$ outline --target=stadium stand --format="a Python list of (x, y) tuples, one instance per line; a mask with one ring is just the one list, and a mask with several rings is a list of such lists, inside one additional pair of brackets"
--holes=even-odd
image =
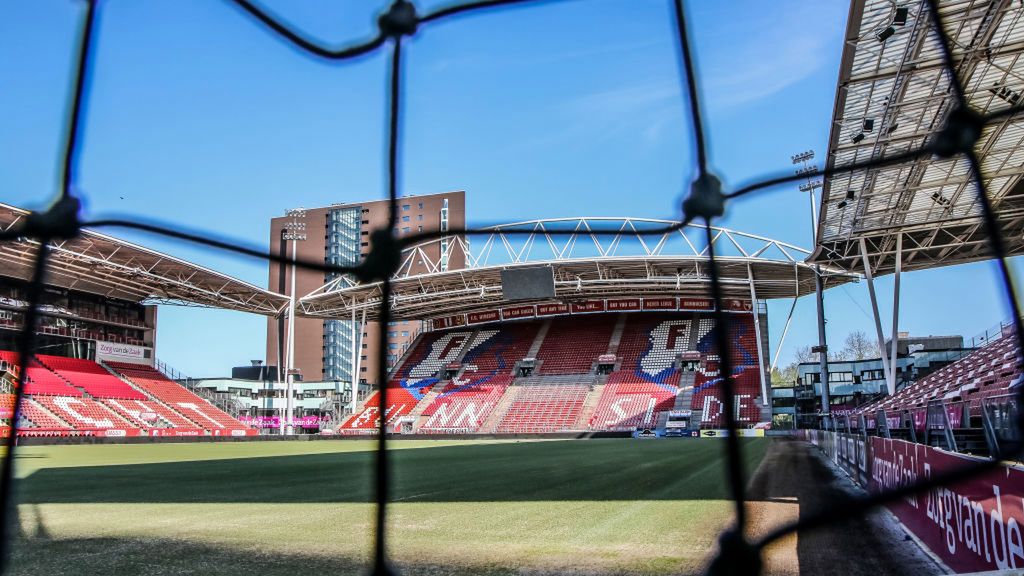
[(457, 432), (477, 432), (506, 391), (513, 379), (512, 375), (500, 374), (477, 380), (465, 379), (454, 379), (444, 387), (440, 395), (422, 414), (427, 418), (420, 430), (427, 433), (442, 432), (448, 433)]
[[(138, 435), (152, 429), (173, 429), (176, 435), (188, 435), (253, 433), (245, 424), (238, 421), (151, 367), (136, 364), (109, 362), (110, 370), (94, 361), (49, 355), (37, 355), (31, 359), (26, 375), (25, 397), (20, 427), (27, 427), (62, 435), (108, 430), (105, 435)], [(16, 374), (19, 368), (17, 353), (0, 349), (0, 372)], [(10, 419), (13, 409), (13, 394), (1, 394), (0, 399), (0, 418)]]
[[(446, 365), (455, 361), (461, 354), (463, 349), (474, 335), (474, 331), (463, 328), (446, 332), (437, 332), (421, 335), (416, 344), (412, 347), (387, 384), (388, 390), (388, 406), (385, 413), (388, 425), (393, 425), (399, 418), (412, 412), (419, 402), (440, 379), (439, 374)], [(339, 427), (339, 431), (351, 433), (371, 433), (378, 428), (380, 411), (379, 393), (375, 392), (368, 397), (358, 413), (350, 417)]]
[(488, 327), (480, 329), (462, 363), (464, 370), (461, 376), (446, 384), (439, 395), (421, 414), (427, 418), (421, 429), (425, 432), (476, 432), (493, 410), (513, 379), (511, 373), (517, 363), (527, 354), (539, 328), (538, 323), (528, 322), (494, 328)]
[[(729, 349), (734, 369), (733, 378), (734, 385), (736, 418), (738, 425), (750, 427), (763, 420), (760, 396), (760, 370), (752, 315), (734, 313), (730, 318)], [(701, 414), (701, 428), (722, 429), (726, 424), (722, 403), (721, 378), (719, 373), (717, 350), (712, 332), (714, 320), (701, 317), (698, 321), (698, 335), (696, 349), (702, 353), (702, 361), (694, 382), (691, 409)]]
[[(195, 428), (195, 424), (186, 419), (172, 410), (154, 401), (114, 399), (105, 399), (101, 402), (129, 421), (141, 428), (166, 427), (175, 428)], [(151, 415), (155, 418), (147, 418), (146, 415)]]
[(146, 400), (146, 396), (123, 381), (113, 375), (97, 363), (87, 360), (55, 356), (37, 355), (38, 362), (55, 373), (67, 382), (83, 390), (91, 396), (97, 398), (114, 398), (138, 400)]
[[(662, 412), (688, 407), (705, 416), (702, 428), (721, 428), (725, 426), (711, 330), (715, 322), (705, 314), (689, 312), (642, 312), (559, 317), (546, 321), (529, 320), (450, 329), (423, 334), (388, 380), (387, 424), (392, 427), (405, 418), (418, 433), (543, 433), (572, 430), (627, 431), (656, 425)], [(739, 422), (752, 427), (763, 420), (760, 398), (758, 357), (752, 315), (732, 314), (730, 344), (735, 366)], [(372, 433), (379, 425), (379, 395), (373, 392), (355, 416), (350, 416), (337, 430), (343, 433)], [(691, 397), (682, 395), (680, 357), (698, 353), (702, 359)], [(615, 356), (615, 370), (606, 376), (595, 373), (594, 366), (611, 351)], [(516, 368), (532, 351), (536, 354), (536, 372), (517, 377)]]
[(906, 410), (913, 411), (916, 422), (922, 422), (921, 414), (930, 401), (941, 401), (945, 403), (967, 403), (972, 416), (979, 415), (982, 402), (985, 398), (1007, 394), (1020, 385), (1024, 376), (1017, 358), (1019, 353), (1014, 334), (1009, 332), (1000, 338), (960, 359), (897, 391), (894, 395), (885, 397), (858, 409), (855, 414), (872, 414), (881, 409), (891, 414)]
[(665, 314), (628, 315), (616, 354), (621, 360), (618, 369), (609, 375), (598, 405), (588, 427), (593, 430), (625, 431), (643, 427), (652, 427), (657, 423), (657, 413), (672, 409), (677, 395), (680, 373), (676, 366), (677, 355), (688, 350), (693, 315)]
[(578, 418), (586, 396), (595, 380), (593, 375), (543, 375), (516, 379), (514, 385), (517, 395), (496, 427), (497, 433), (543, 433), (570, 430)]
[(40, 365), (33, 359), (26, 373), (26, 384), (25, 393), (33, 395), (81, 396), (82, 392), (76, 388), (70, 385), (63, 379), (45, 367)]
[(614, 327), (614, 318), (606, 315), (577, 317), (564, 317), (552, 320), (551, 326), (537, 355), (537, 359), (540, 363), (539, 374), (584, 374), (589, 372), (599, 356), (607, 351)]
[[(156, 400), (182, 415), (192, 423), (189, 427), (200, 428), (206, 430), (246, 430), (245, 425), (227, 414), (151, 367), (129, 363), (107, 362), (108, 366), (137, 387), (149, 394)], [(149, 400), (144, 395), (138, 400)]]
[(13, 414), (14, 398), (14, 394), (0, 394), (0, 419), (7, 419), (11, 418)]
[(80, 397), (50, 396), (34, 396), (33, 399), (49, 411), (69, 423), (76, 429), (130, 428), (134, 426), (116, 414), (112, 410), (96, 401), (88, 398)]
[[(707, 429), (720, 429), (726, 426), (721, 387), (721, 376), (718, 370), (717, 361), (708, 361), (696, 375), (691, 408), (701, 414), (701, 427)], [(738, 426), (751, 427), (761, 421), (763, 412), (757, 405), (760, 394), (758, 368), (746, 368), (733, 374), (736, 418)]]
[(33, 427), (49, 429), (70, 429), (73, 427), (56, 417), (37, 402), (37, 397), (29, 397), (24, 399), (22, 406), (22, 419), (30, 421)]

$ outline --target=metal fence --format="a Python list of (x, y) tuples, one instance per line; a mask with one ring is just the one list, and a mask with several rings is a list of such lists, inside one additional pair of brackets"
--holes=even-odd
[[(991, 249), (996, 259), (1019, 345), (1024, 334), (1018, 302), (1006, 261), (1006, 251), (984, 183), (974, 147), (987, 123), (1019, 113), (1024, 108), (1016, 106), (984, 117), (969, 108), (935, 0), (926, 0), (932, 31), (939, 41), (954, 107), (944, 126), (921, 148), (862, 163), (828, 167), (797, 175), (771, 176), (733, 191), (723, 191), (720, 179), (708, 169), (704, 120), (683, 0), (671, 0), (685, 82), (685, 94), (696, 152), (696, 176), (680, 209), (666, 202), (665, 209), (674, 224), (640, 232), (645, 235), (660, 235), (699, 221), (707, 224), (708, 268), (715, 304), (715, 340), (721, 363), (723, 410), (728, 428), (735, 429), (734, 383), (728, 341), (728, 314), (722, 313), (722, 289), (710, 225), (727, 212), (727, 202), (782, 184), (893, 164), (934, 155), (946, 158), (961, 155), (968, 160)], [(313, 59), (340, 61), (383, 50), (390, 51), (387, 199), (391, 201), (387, 225), (371, 233), (372, 252), (358, 266), (334, 266), (319, 262), (298, 260), (297, 265), (318, 271), (352, 274), (363, 282), (381, 282), (380, 323), (385, 326), (390, 320), (391, 277), (400, 265), (401, 250), (416, 243), (448, 236), (483, 233), (472, 228), (418, 233), (398, 238), (393, 235), (398, 195), (403, 42), (407, 38), (455, 16), (518, 4), (544, 4), (538, 0), (479, 0), (453, 5), (421, 15), (408, 0), (395, 0), (379, 15), (377, 35), (367, 41), (340, 48), (326, 47), (308, 39), (248, 0), (225, 0), (234, 3), (269, 32), (307, 53)], [(175, 226), (128, 220), (81, 221), (79, 200), (74, 194), (81, 125), (94, 44), (94, 25), (100, 0), (84, 0), (86, 6), (78, 50), (72, 103), (63, 150), (59, 197), (48, 210), (33, 213), (18, 227), (2, 234), (0, 241), (31, 239), (39, 243), (28, 293), (29, 307), (19, 339), (20, 366), (27, 366), (33, 349), (50, 243), (76, 237), (83, 228), (129, 228), (281, 263), (291, 263), (283, 257), (237, 244), (185, 232)], [(746, 537), (745, 487), (740, 441), (730, 433), (725, 443), (728, 482), (735, 511), (735, 524), (720, 537), (720, 550), (708, 569), (713, 574), (754, 574), (760, 572), (762, 549), (792, 532), (817, 528), (889, 502), (976, 475), (999, 464), (993, 458), (886, 492), (834, 502), (830, 509), (804, 516), (799, 522), (781, 525), (753, 542)], [(376, 574), (393, 573), (388, 561), (386, 541), (391, 467), (388, 456), (385, 418), (381, 418), (376, 452), (375, 479), (376, 515), (372, 571)], [(13, 467), (17, 450), (16, 433), (9, 434), (0, 483), (0, 552), (6, 560), (11, 549), (13, 508)], [(377, 381), (386, 383), (387, 330), (380, 330)], [(13, 423), (17, 423), (24, 396), (25, 370), (20, 371), (15, 394)], [(387, 406), (387, 385), (379, 386), (380, 405)], [(1015, 413), (1014, 428), (1022, 429), (1022, 416)], [(614, 236), (619, 230), (594, 230), (598, 234)], [(1002, 456), (1019, 456), (1019, 444)], [(574, 234), (573, 230), (551, 230), (550, 234)]]

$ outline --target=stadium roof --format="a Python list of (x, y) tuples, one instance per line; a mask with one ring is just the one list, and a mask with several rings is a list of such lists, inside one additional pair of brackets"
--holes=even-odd
[[(599, 298), (626, 296), (676, 296), (707, 297), (711, 294), (704, 226), (696, 225), (666, 233), (646, 234), (650, 230), (667, 227), (672, 221), (626, 218), (565, 218), (521, 222), (491, 227), (474, 236), (473, 251), (464, 237), (450, 236), (452, 255), (466, 254), (466, 269), (445, 271), (434, 254), (441, 251), (429, 248), (436, 240), (406, 249), (401, 269), (393, 281), (393, 312), (395, 319), (428, 319), (456, 313), (485, 311), (512, 304), (503, 299), (501, 272), (506, 269), (551, 266), (555, 279), (556, 299), (520, 300), (514, 304), (569, 302)], [(751, 278), (759, 300), (806, 295), (814, 290), (813, 270), (805, 261), (810, 252), (783, 242), (713, 226), (713, 240), (727, 298), (751, 299)], [(360, 284), (342, 276), (299, 300), (300, 315), (330, 318), (348, 318), (352, 313), (365, 314), (369, 321), (377, 318), (381, 283)], [(856, 280), (856, 276), (843, 273), (827, 278), (830, 285)], [(595, 234), (594, 230), (615, 230), (614, 234)]]
[[(287, 307), (289, 298), (183, 260), (109, 236), (87, 230), (73, 240), (53, 241), (48, 267), (47, 284), (135, 302), (154, 304), (162, 303), (228, 309), (265, 315), (276, 315)], [(26, 280), (31, 277), (38, 241), (22, 239), (17, 241), (0, 242), (0, 275)], [(0, 231), (10, 229), (30, 212), (0, 203)]]
[[(909, 270), (958, 264), (991, 258), (974, 187), (970, 185), (967, 158), (923, 157), (891, 166), (835, 175), (824, 182), (814, 261), (850, 271), (863, 271), (860, 245), (862, 238), (876, 274), (893, 272), (896, 236), (902, 234), (903, 268)], [(955, 102), (950, 93), (950, 81), (944, 71), (937, 36), (932, 32), (926, 1), (899, 3), (888, 0), (853, 0), (848, 24), (825, 166), (840, 166), (909, 152), (924, 145), (942, 127)], [(1006, 109), (1013, 103), (1024, 103), (1024, 24), (1021, 3), (1007, 1), (940, 0), (939, 5), (970, 106), (984, 114)], [(1020, 181), (1024, 165), (1024, 117), (1006, 117), (987, 126), (977, 147), (990, 196), (1011, 255), (1024, 253), (1024, 184)], [(906, 14), (897, 11), (897, 6), (909, 8)]]

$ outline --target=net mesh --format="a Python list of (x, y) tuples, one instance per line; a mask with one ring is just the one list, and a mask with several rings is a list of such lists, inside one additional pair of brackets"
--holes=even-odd
[[(680, 212), (676, 207), (666, 206), (672, 225), (641, 230), (638, 234), (655, 236), (678, 230), (693, 222), (706, 223), (708, 268), (715, 305), (715, 337), (721, 361), (723, 413), (728, 429), (736, 430), (734, 383), (728, 342), (729, 316), (723, 312), (723, 292), (710, 224), (727, 213), (727, 202), (782, 184), (889, 165), (930, 156), (967, 158), (987, 238), (1013, 319), (1018, 350), (1024, 350), (1020, 310), (1007, 262), (1007, 250), (986, 188), (975, 146), (986, 125), (1019, 113), (1024, 107), (1017, 106), (984, 116), (970, 109), (936, 0), (925, 0), (930, 32), (938, 39), (953, 107), (942, 128), (919, 148), (858, 163), (831, 166), (794, 175), (766, 177), (736, 190), (723, 191), (720, 179), (708, 169), (706, 133), (683, 0), (671, 0), (696, 158), (696, 175)], [(447, 236), (488, 232), (472, 228), (417, 232), (398, 238), (393, 232), (397, 218), (398, 195), (403, 41), (423, 28), (459, 15), (521, 4), (544, 4), (538, 0), (484, 0), (456, 4), (421, 15), (407, 0), (395, 0), (379, 15), (377, 33), (371, 40), (339, 48), (318, 45), (250, 0), (229, 0), (277, 36), (316, 59), (345, 60), (378, 51), (390, 51), (387, 198), (390, 202), (387, 225), (371, 233), (371, 253), (358, 266), (335, 266), (299, 259), (296, 266), (324, 272), (354, 274), (360, 281), (381, 283), (379, 322), (386, 327), (391, 320), (390, 301), (392, 277), (399, 268), (401, 250), (418, 243)], [(184, 231), (178, 227), (138, 220), (79, 220), (80, 200), (75, 196), (76, 162), (80, 145), (79, 130), (84, 112), (99, 0), (87, 0), (77, 52), (73, 98), (63, 147), (60, 195), (47, 211), (33, 212), (16, 227), (0, 234), (0, 241), (33, 241), (37, 246), (32, 277), (27, 290), (28, 307), (18, 341), (19, 364), (25, 367), (34, 351), (35, 334), (51, 243), (76, 237), (82, 229), (130, 228), (278, 263), (292, 263), (283, 256)], [(708, 568), (711, 574), (752, 574), (760, 571), (763, 548), (789, 534), (827, 525), (912, 494), (917, 494), (980, 474), (999, 465), (997, 458), (977, 462), (888, 491), (836, 501), (826, 510), (801, 516), (800, 521), (779, 526), (753, 541), (746, 534), (745, 489), (740, 442), (735, 434), (729, 434), (725, 443), (728, 482), (735, 511), (735, 524), (720, 537), (720, 549)], [(391, 467), (388, 457), (387, 418), (380, 418), (376, 447), (375, 481), (376, 521), (371, 571), (377, 575), (395, 572), (388, 562), (386, 541)], [(15, 430), (8, 435), (0, 485), (0, 550), (5, 570), (14, 535), (13, 467), (17, 450)], [(376, 381), (387, 382), (388, 330), (380, 330)], [(17, 425), (24, 395), (26, 370), (21, 370), (15, 391), (12, 427)], [(1004, 458), (1019, 458), (1020, 446), (1013, 446), (999, 454)], [(388, 386), (379, 385), (379, 406), (387, 406)], [(594, 230), (594, 234), (616, 235), (619, 229)], [(548, 235), (575, 234), (572, 230), (549, 230)], [(506, 234), (530, 234), (530, 230), (507, 229)], [(1019, 418), (1015, 426), (1024, 431)]]

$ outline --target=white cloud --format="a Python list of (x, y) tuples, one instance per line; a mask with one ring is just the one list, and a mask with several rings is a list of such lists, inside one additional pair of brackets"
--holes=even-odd
[(775, 94), (813, 74), (840, 50), (846, 8), (839, 2), (791, 2), (778, 2), (771, 10), (746, 12), (752, 17), (718, 22), (719, 27), (712, 31), (713, 44), (702, 53), (698, 45), (699, 72), (708, 105), (723, 108), (747, 104)]

